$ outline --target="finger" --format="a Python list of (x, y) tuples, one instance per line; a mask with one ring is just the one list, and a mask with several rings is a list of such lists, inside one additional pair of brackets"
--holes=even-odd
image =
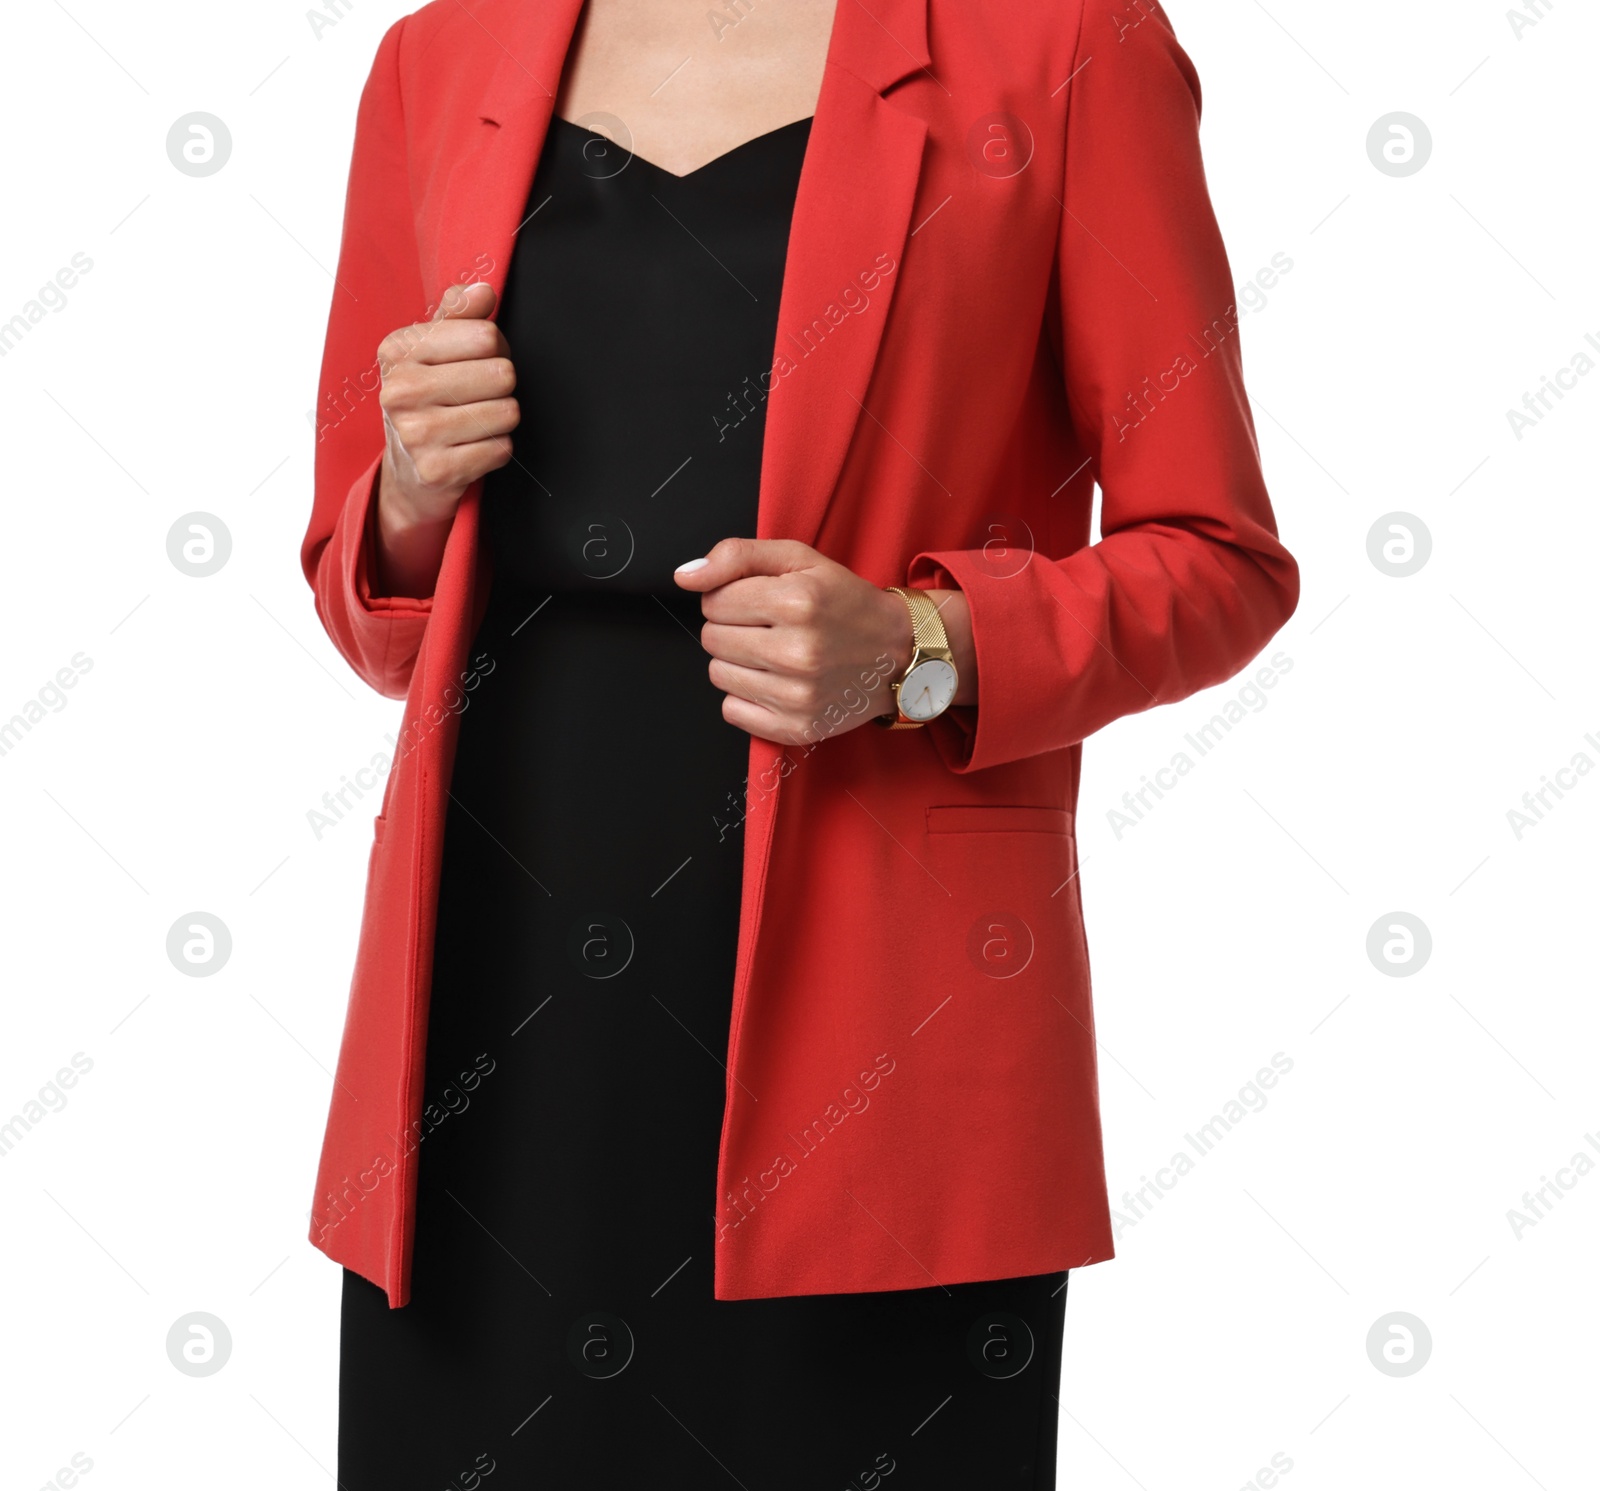
[(443, 444), (468, 444), (478, 440), (510, 434), (520, 424), (520, 406), (516, 399), (506, 398), (455, 406), (440, 406), (432, 412)]
[(806, 678), (789, 678), (714, 658), (707, 669), (711, 684), (731, 699), (738, 699), (792, 722), (809, 718), (816, 705), (816, 691)]
[(517, 386), (514, 364), (506, 356), (449, 362), (422, 370), (416, 366), (406, 369), (397, 369), (387, 381), (384, 391), (385, 406), (391, 409), (420, 408), (435, 405), (462, 405), (509, 397)]
[(509, 436), (498, 436), (453, 448), (462, 461), (463, 484), (469, 484), (492, 471), (503, 467), (512, 459), (513, 449)]
[(762, 626), (724, 625), (708, 623), (701, 630), (702, 648), (713, 658), (731, 665), (771, 672), (790, 671), (782, 667), (782, 652), (773, 628)]
[(426, 323), (400, 328), (385, 337), (378, 350), (378, 358), (384, 371), (408, 360), (421, 365), (435, 365), (479, 359), (509, 358), (509, 346), (495, 322), (478, 319), (460, 319)]
[(755, 737), (779, 745), (800, 743), (802, 736), (778, 713), (729, 694), (723, 700), (722, 715), (727, 722)]
[(744, 538), (728, 538), (719, 542), (703, 558), (689, 561), (675, 570), (674, 577), (683, 588), (701, 592), (750, 576), (776, 576), (814, 567), (825, 560), (815, 550), (794, 540), (763, 540)]
[(485, 319), (491, 315), (497, 303), (497, 297), (492, 286), (485, 282), (480, 281), (465, 285), (454, 284), (447, 288), (430, 320), (436, 322), (451, 319)]
[(708, 666), (708, 677), (717, 689), (768, 709), (781, 710), (791, 704), (789, 687), (777, 675), (758, 668), (739, 665), (714, 656)]
[[(402, 449), (408, 452), (420, 468), (432, 452), (443, 458), (451, 449), (511, 435), (521, 421), (517, 400), (509, 399), (462, 406), (435, 406), (417, 410), (384, 410), (384, 417)], [(424, 476), (429, 485), (441, 484), (436, 477)], [(446, 475), (453, 468), (445, 465)]]
[(803, 604), (792, 592), (796, 582), (789, 576), (758, 576), (735, 580), (704, 594), (702, 600), (702, 613), (706, 620), (734, 626), (804, 625)]

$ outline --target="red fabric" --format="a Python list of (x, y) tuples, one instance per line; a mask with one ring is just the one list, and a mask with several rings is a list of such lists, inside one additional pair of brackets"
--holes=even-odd
[[(718, 1298), (895, 1289), (1076, 1268), (1111, 1256), (1087, 959), (1072, 832), (1082, 740), (1114, 719), (1228, 679), (1257, 653), (1296, 606), (1298, 570), (1276, 535), (1242, 379), (1231, 275), (1204, 181), (1196, 73), (1153, 0), (1074, 0), (995, 13), (954, 0), (841, 0), (797, 199), (770, 392), (758, 536), (800, 538), (877, 583), (960, 586), (971, 606), (980, 700), (917, 732), (821, 730), (811, 750), (751, 741), (744, 835), (744, 892), (715, 1217)], [(446, 0), (397, 22), (383, 40), (361, 102), (320, 387), (316, 493), (302, 560), (329, 636), (371, 687), (406, 702), (402, 738), (375, 833), (363, 923), (312, 1216), (315, 1244), (404, 1303), (408, 1295), (435, 909), (455, 727), (488, 661), (467, 657), (490, 577), (477, 544), (478, 488), (464, 498), (431, 599), (384, 598), (372, 589), (370, 505), (383, 439), (373, 358), (387, 331), (427, 317), (450, 282), (502, 281), (581, 0)], [(1094, 482), (1102, 488), (1101, 541), (1090, 544)]]

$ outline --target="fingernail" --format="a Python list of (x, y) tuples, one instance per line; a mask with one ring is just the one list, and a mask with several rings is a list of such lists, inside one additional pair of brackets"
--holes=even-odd
[(694, 572), (707, 565), (709, 561), (704, 557), (700, 557), (677, 566), (674, 572), (680, 574)]

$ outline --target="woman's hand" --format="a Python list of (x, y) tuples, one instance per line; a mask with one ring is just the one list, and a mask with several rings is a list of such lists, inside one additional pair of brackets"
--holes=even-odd
[[(709, 678), (724, 693), (723, 718), (754, 736), (781, 744), (811, 743), (852, 729), (895, 708), (888, 684), (902, 676), (913, 650), (911, 618), (903, 599), (865, 580), (806, 545), (794, 541), (729, 538), (674, 573), (679, 586), (702, 593), (702, 644), (710, 655)], [(975, 666), (967, 607), (960, 591), (928, 591), (941, 610), (961, 680), (956, 703), (977, 702)]]
[(457, 505), (470, 483), (509, 462), (512, 452), (511, 433), (520, 422), (520, 408), (512, 393), (517, 379), (501, 329), (488, 319), (497, 301), (491, 285), (451, 286), (431, 321), (401, 328), (386, 337), (377, 351), (383, 386), (379, 398), (387, 441), (380, 476), (378, 511), (379, 586), (390, 596), (424, 597), (432, 593)]

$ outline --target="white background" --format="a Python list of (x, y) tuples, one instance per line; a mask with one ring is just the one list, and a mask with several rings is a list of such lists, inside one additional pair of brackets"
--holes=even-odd
[[(1290, 1488), (1594, 1486), (1597, 1174), (1518, 1235), (1507, 1214), (1600, 1134), (1593, 935), (1600, 772), (1585, 777), (1518, 839), (1506, 813), (1580, 752), (1600, 764), (1594, 645), (1596, 374), (1518, 440), (1506, 413), (1600, 333), (1595, 261), (1594, 11), (1562, 0), (1518, 37), (1501, 2), (1173, 0), (1169, 12), (1204, 81), (1207, 169), (1237, 281), (1293, 260), (1240, 332), (1270, 488), (1305, 584), (1300, 610), (1273, 645), (1293, 666), (1214, 752), (1120, 837), (1106, 815), (1246, 681), (1118, 725), (1088, 742), (1080, 821), (1113, 1196), (1137, 1188), (1280, 1051), (1293, 1070), (1070, 1289), (1061, 1435), (1061, 1486), (1231, 1491), (1282, 1454)], [(0, 364), (8, 536), (0, 719), (18, 711), (79, 653), (93, 665), (0, 764), (6, 984), (0, 1122), (81, 1052), (93, 1068), (1, 1158), (0, 1483), (32, 1491), (81, 1453), (91, 1487), (324, 1486), (335, 1464), (338, 1271), (303, 1239), (354, 942), (370, 812), (315, 839), (306, 812), (380, 750), (400, 711), (357, 682), (319, 630), (295, 555), (310, 503), (313, 400), (357, 94), (382, 31), (403, 7), (362, 0), (320, 34), (294, 4), (159, 8), (76, 0), (8, 10), (0, 117), (9, 160), (0, 321), (81, 252), (93, 268)], [(234, 155), (218, 175), (192, 180), (167, 163), (167, 130), (195, 109), (227, 121)], [(215, 978), (184, 978), (164, 952), (169, 927), (197, 909), (224, 920), (234, 952)], [(223, 518), (234, 552), (216, 577), (196, 581), (167, 560), (168, 528), (195, 509)], [(167, 1329), (194, 1310), (225, 1321), (234, 1353), (220, 1374), (191, 1379), (168, 1365)], [(1425, 121), (1434, 147), (1423, 171), (1394, 178), (1368, 159), (1368, 130), (1394, 110)], [(1434, 547), (1420, 572), (1395, 579), (1368, 559), (1368, 530), (1395, 510), (1422, 520)], [(1368, 960), (1368, 929), (1397, 910), (1421, 919), (1434, 943), (1424, 968), (1391, 978)], [(1391, 1377), (1368, 1359), (1368, 1331), (1396, 1311), (1424, 1321), (1433, 1345), (1421, 1371)]]

